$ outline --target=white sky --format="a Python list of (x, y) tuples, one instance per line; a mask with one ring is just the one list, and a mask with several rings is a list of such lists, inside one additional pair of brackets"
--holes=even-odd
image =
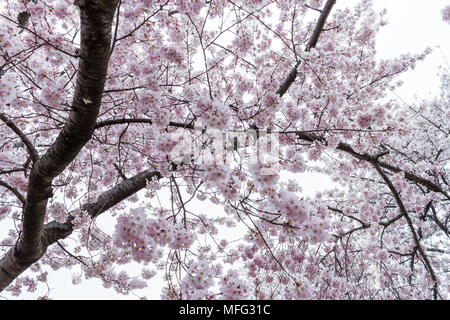
[[(450, 4), (450, 0), (434, 0), (430, 1), (416, 0), (373, 0), (377, 9), (387, 8), (388, 25), (381, 29), (377, 37), (377, 44), (378, 58), (393, 58), (404, 53), (422, 53), (428, 46), (434, 51), (425, 61), (418, 63), (416, 69), (405, 74), (402, 78), (404, 85), (395, 92), (407, 102), (417, 102), (416, 96), (422, 99), (435, 95), (439, 91), (440, 80), (437, 74), (439, 66), (447, 67), (450, 60), (450, 24), (443, 22), (441, 12), (442, 8)], [(342, 3), (353, 2), (355, 0), (337, 0)]]
[[(450, 0), (434, 0), (430, 1), (416, 0), (374, 0), (375, 7), (380, 10), (386, 8), (388, 12), (386, 17), (388, 24), (379, 33), (377, 39), (378, 58), (393, 58), (405, 53), (421, 53), (428, 47), (433, 48), (433, 53), (424, 61), (419, 63), (414, 71), (404, 74), (401, 78), (404, 82), (403, 87), (397, 90), (396, 94), (408, 103), (413, 103), (437, 94), (439, 90), (439, 79), (437, 75), (439, 66), (448, 66), (446, 59), (450, 62), (450, 25), (442, 21), (440, 10), (450, 4)], [(50, 298), (57, 299), (136, 299), (134, 295), (124, 296), (116, 294), (113, 289), (104, 289), (99, 280), (83, 280), (81, 285), (75, 286), (71, 284), (71, 275), (73, 271), (61, 270), (49, 274), (49, 284), (51, 288)], [(329, 180), (323, 176), (306, 175), (299, 183), (311, 192), (311, 186), (321, 190), (329, 187)], [(149, 287), (139, 293), (150, 299), (160, 299), (161, 285), (159, 279), (149, 282)], [(352, 6), (358, 0), (337, 0), (337, 8), (343, 7), (347, 5)], [(38, 294), (24, 294), (21, 298), (33, 298), (46, 293), (42, 292)], [(7, 294), (3, 293), (3, 298), (12, 298)]]

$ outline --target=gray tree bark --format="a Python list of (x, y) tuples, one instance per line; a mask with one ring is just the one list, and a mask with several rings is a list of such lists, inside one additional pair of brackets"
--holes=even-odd
[[(57, 138), (44, 155), (35, 161), (31, 170), (28, 183), (26, 199), (23, 209), (23, 226), (21, 234), (14, 247), (10, 249), (0, 261), (0, 292), (5, 288), (26, 269), (41, 258), (45, 252), (50, 240), (49, 234), (45, 232), (44, 223), (48, 200), (52, 195), (52, 182), (75, 158), (92, 136), (100, 108), (110, 54), (111, 38), (111, 28), (118, 0), (90, 0), (88, 1), (76, 1), (75, 4), (79, 6), (81, 31), (80, 36), (80, 57), (78, 69), (76, 86), (72, 103), (72, 110), (65, 125)], [(66, 234), (63, 227), (59, 234)]]

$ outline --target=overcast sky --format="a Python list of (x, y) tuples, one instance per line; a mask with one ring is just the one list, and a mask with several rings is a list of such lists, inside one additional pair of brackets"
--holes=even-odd
[[(377, 39), (378, 58), (392, 58), (404, 53), (421, 53), (428, 47), (433, 48), (433, 53), (424, 61), (419, 63), (415, 70), (402, 76), (404, 83), (403, 87), (397, 90), (396, 94), (408, 103), (418, 102), (422, 99), (435, 95), (439, 92), (439, 79), (437, 75), (439, 66), (448, 67), (446, 60), (450, 60), (450, 25), (443, 22), (440, 11), (445, 6), (450, 4), (450, 0), (434, 0), (430, 1), (416, 0), (373, 0), (377, 9), (387, 8), (388, 12), (386, 17), (389, 23), (380, 32)], [(117, 294), (112, 290), (107, 290), (102, 287), (99, 280), (83, 281), (81, 285), (75, 286), (71, 284), (71, 272), (61, 271), (50, 273), (49, 278), (49, 284), (51, 288), (50, 298), (57, 299), (133, 299), (137, 298), (131, 295), (127, 297)], [(160, 299), (161, 284), (155, 279), (154, 283), (150, 283), (144, 294), (149, 299)], [(319, 189), (327, 187), (327, 179), (314, 177), (314, 185)], [(337, 8), (354, 4), (358, 0), (337, 0)], [(303, 179), (301, 185), (306, 185), (313, 180)], [(25, 295), (21, 298), (35, 298), (36, 294), (31, 296)], [(79, 271), (80, 267), (73, 269)], [(42, 291), (39, 295), (46, 294)]]
[[(450, 0), (434, 0), (430, 1), (416, 0), (374, 0), (375, 8), (382, 9), (386, 7), (389, 24), (380, 30), (377, 39), (378, 58), (393, 58), (401, 54), (409, 52), (414, 53), (421, 53), (429, 46), (434, 52), (424, 61), (419, 63), (415, 70), (408, 72), (402, 78), (405, 84), (395, 92), (403, 99), (408, 102), (418, 101), (415, 96), (421, 99), (435, 95), (438, 91), (440, 83), (437, 74), (439, 66), (448, 67), (448, 62), (450, 58), (450, 24), (443, 22), (441, 12), (442, 8), (450, 4)], [(355, 2), (355, 0), (338, 0), (341, 4)]]

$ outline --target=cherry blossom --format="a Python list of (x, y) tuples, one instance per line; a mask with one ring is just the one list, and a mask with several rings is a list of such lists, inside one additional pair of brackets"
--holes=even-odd
[[(27, 292), (41, 298), (52, 298), (48, 274), (66, 268), (72, 271), (71, 284), (83, 286), (85, 279), (100, 279), (105, 288), (127, 295), (148, 296), (156, 290), (166, 299), (450, 299), (448, 264), (449, 176), (450, 94), (448, 69), (441, 69), (441, 93), (432, 99), (414, 101), (407, 105), (390, 94), (402, 85), (398, 78), (427, 59), (431, 49), (382, 60), (376, 57), (376, 35), (386, 23), (386, 11), (377, 12), (369, 0), (360, 1), (353, 7), (337, 9), (335, 0), (285, 1), (118, 0), (60, 1), (8, 1), (0, 5), (0, 196), (0, 292), (15, 297)], [(309, 197), (316, 181), (304, 186), (304, 173), (326, 175), (334, 185)], [(158, 277), (165, 279), (161, 289), (148, 284)], [(450, 9), (442, 9), (443, 20), (450, 22)]]

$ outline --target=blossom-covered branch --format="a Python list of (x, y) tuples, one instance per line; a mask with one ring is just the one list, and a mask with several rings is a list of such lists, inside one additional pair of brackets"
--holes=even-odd
[[(111, 26), (117, 1), (109, 1), (97, 0), (95, 1), (83, 1), (80, 5), (81, 34), (81, 53), (78, 70), (77, 85), (73, 96), (72, 109), (66, 124), (55, 141), (42, 157), (33, 164), (28, 183), (26, 201), (23, 207), (23, 226), (21, 235), (13, 248), (4, 255), (0, 262), (0, 291), (10, 284), (13, 280), (31, 265), (42, 257), (46, 248), (42, 242), (44, 218), (46, 214), (48, 198), (52, 196), (52, 181), (73, 161), (92, 135), (100, 107), (107, 70), (111, 37)], [(37, 157), (35, 152), (31, 153)]]

